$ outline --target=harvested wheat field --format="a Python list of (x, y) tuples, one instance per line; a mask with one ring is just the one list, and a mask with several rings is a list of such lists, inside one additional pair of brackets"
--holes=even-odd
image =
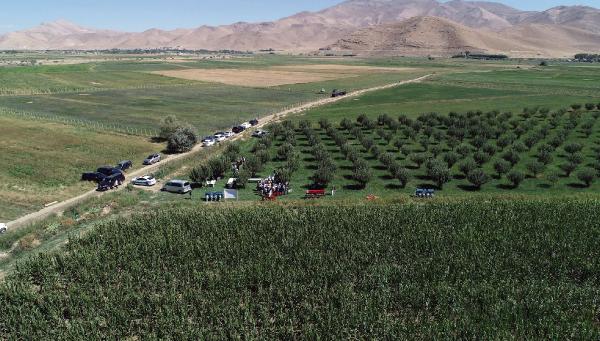
[(197, 81), (216, 82), (230, 85), (254, 87), (268, 87), (292, 84), (308, 83), (346, 78), (356, 76), (355, 74), (337, 73), (307, 72), (287, 71), (268, 69), (255, 70), (247, 69), (189, 69), (183, 70), (155, 71), (154, 74), (170, 77)]

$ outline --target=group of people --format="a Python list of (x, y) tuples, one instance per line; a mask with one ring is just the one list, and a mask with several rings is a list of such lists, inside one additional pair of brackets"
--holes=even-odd
[(257, 191), (261, 194), (263, 198), (273, 198), (278, 196), (287, 195), (289, 192), (289, 182), (282, 182), (278, 180), (275, 176), (270, 176), (257, 183)]

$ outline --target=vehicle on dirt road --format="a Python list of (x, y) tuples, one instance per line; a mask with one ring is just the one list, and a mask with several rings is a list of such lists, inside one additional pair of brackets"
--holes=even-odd
[(233, 127), (232, 130), (233, 133), (238, 134), (246, 130), (247, 128), (243, 127), (245, 126), (240, 125), (240, 126)]
[(152, 165), (157, 163), (161, 161), (161, 155), (157, 153), (156, 154), (152, 154), (147, 157), (143, 162), (144, 165)]
[(123, 173), (119, 172), (105, 178), (101, 181), (99, 183), (97, 189), (97, 191), (102, 192), (117, 188), (125, 182), (125, 177)]
[(205, 148), (206, 147), (214, 146), (216, 142), (216, 140), (212, 137), (207, 137), (202, 140), (202, 143)]
[(104, 174), (96, 172), (85, 172), (87, 173), (83, 173), (81, 177), (81, 181), (99, 182), (100, 181), (106, 177)]
[(227, 138), (223, 132), (218, 132), (220, 133), (217, 133), (213, 136), (217, 143), (218, 142), (222, 142), (226, 140)]
[(227, 139), (228, 139), (234, 136), (235, 134), (234, 132), (230, 131), (226, 132), (224, 134)]
[(258, 119), (254, 119), (249, 122), (251, 125), (251, 126), (255, 126), (259, 124), (259, 120)]
[(334, 89), (331, 96), (332, 98), (339, 97), (347, 95), (347, 91), (343, 90), (340, 90)]
[(103, 167), (99, 167), (96, 172), (101, 174), (105, 176), (111, 176), (115, 174), (121, 174), (122, 172), (123, 171), (119, 169), (111, 166), (101, 166)]
[(120, 162), (119, 162), (115, 168), (116, 168), (122, 171), (125, 171), (133, 167), (133, 162), (129, 160), (125, 160)]
[(3, 223), (0, 223), (0, 234), (6, 233), (8, 229), (7, 225)]
[(245, 129), (248, 129), (252, 127), (252, 124), (248, 122), (244, 122), (246, 123), (241, 123), (243, 124), (239, 125)]
[(192, 191), (191, 183), (187, 181), (183, 180), (170, 180), (172, 181), (167, 182), (162, 189), (162, 191), (173, 193), (182, 194), (188, 193)]
[(153, 176), (147, 175), (145, 176), (139, 177), (132, 180), (132, 184), (139, 186), (145, 186), (150, 187), (156, 185), (157, 181)]

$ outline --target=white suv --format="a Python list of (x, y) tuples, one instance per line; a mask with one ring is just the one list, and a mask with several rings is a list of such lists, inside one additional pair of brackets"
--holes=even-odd
[(0, 234), (2, 234), (6, 232), (7, 232), (8, 227), (7, 226), (6, 224), (2, 223), (0, 223)]
[(220, 133), (216, 133), (214, 136), (214, 138), (216, 141), (217, 142), (222, 142), (226, 140), (228, 138), (224, 135), (226, 134), (221, 132)]

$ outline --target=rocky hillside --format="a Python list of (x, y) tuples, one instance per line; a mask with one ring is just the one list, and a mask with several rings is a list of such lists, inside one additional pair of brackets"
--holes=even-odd
[(515, 57), (569, 57), (581, 51), (594, 51), (600, 47), (600, 35), (587, 31), (575, 28), (553, 24), (525, 24), (513, 26), (494, 32), (490, 30), (476, 29), (459, 24), (446, 19), (435, 17), (415, 17), (399, 23), (373, 26), (359, 30), (327, 47), (326, 50), (341, 53), (351, 53), (361, 55), (375, 55), (386, 56), (395, 55), (418, 56), (451, 56), (468, 51), (472, 53), (499, 54), (505, 54)]
[[(358, 30), (374, 26), (399, 23), (413, 17), (436, 17), (449, 20), (464, 27), (497, 32), (526, 24), (538, 24), (553, 25), (600, 33), (600, 10), (583, 6), (559, 7), (542, 12), (525, 12), (501, 4), (488, 2), (455, 0), (447, 2), (439, 2), (435, 0), (348, 0), (337, 5), (318, 12), (303, 12), (277, 21), (260, 23), (239, 23), (221, 26), (202, 26), (197, 28), (168, 31), (156, 29), (133, 33), (87, 28), (65, 21), (43, 24), (32, 29), (10, 33), (0, 37), (0, 49), (86, 49), (175, 47), (218, 50), (224, 49), (243, 50), (275, 49), (293, 51), (310, 51), (332, 44), (341, 39), (346, 39)], [(366, 42), (371, 45), (378, 42)]]

